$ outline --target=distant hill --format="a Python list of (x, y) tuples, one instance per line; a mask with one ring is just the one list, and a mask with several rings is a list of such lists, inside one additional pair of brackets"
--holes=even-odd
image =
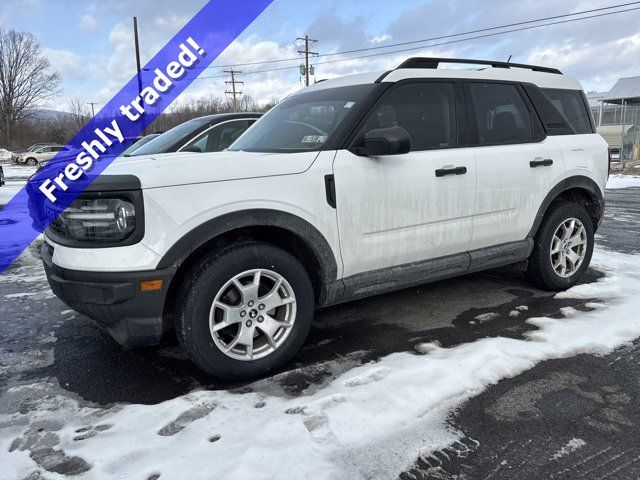
[(73, 117), (73, 114), (67, 112), (50, 109), (32, 109), (32, 114), (35, 118), (43, 120), (51, 120), (71, 118)]

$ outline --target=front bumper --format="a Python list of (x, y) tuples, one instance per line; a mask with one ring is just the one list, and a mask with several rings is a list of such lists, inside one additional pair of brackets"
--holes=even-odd
[[(172, 328), (171, 322), (163, 317), (165, 302), (171, 278), (176, 271), (172, 269), (134, 272), (91, 272), (63, 269), (52, 262), (52, 247), (45, 242), (41, 248), (42, 259), (49, 284), (55, 295), (71, 308), (94, 320), (106, 328), (116, 341), (125, 346), (134, 347), (158, 344), (164, 333)], [(163, 280), (162, 288), (154, 291), (141, 291), (140, 283), (146, 280)]]

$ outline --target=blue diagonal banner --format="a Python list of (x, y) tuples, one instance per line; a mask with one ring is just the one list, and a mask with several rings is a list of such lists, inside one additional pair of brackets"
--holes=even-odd
[(274, 0), (248, 0), (241, 2), (233, 0), (210, 0), (144, 67), (139, 75), (134, 75), (126, 84), (74, 137), (68, 144), (71, 153), (59, 154), (33, 177), (29, 180), (28, 186), (19, 191), (0, 211), (0, 273), (20, 255), (61, 211), (65, 208), (130, 144), (132, 139), (140, 135), (191, 83), (223, 51)]

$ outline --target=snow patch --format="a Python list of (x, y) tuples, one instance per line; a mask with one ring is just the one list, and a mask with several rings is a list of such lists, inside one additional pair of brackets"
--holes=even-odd
[(611, 175), (608, 180), (606, 185), (606, 189), (617, 189), (635, 187), (640, 187), (640, 176), (632, 175), (618, 175)]
[(482, 322), (490, 321), (498, 317), (500, 315), (497, 313), (493, 312), (490, 312), (482, 314), (475, 316), (475, 320)]
[(584, 440), (577, 438), (573, 438), (564, 446), (549, 459), (552, 460), (557, 460), (585, 446), (587, 444)]

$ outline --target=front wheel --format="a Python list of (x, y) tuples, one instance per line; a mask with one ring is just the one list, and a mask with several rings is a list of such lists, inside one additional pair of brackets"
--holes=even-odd
[(530, 280), (539, 287), (546, 290), (555, 291), (568, 289), (578, 282), (588, 267), (592, 256), (594, 245), (594, 228), (592, 220), (584, 207), (574, 203), (558, 203), (551, 206), (544, 218), (536, 235), (534, 248), (529, 260), (527, 275)]
[(211, 375), (228, 379), (245, 379), (258, 377), (282, 366), (300, 349), (309, 331), (314, 313), (314, 296), (311, 282), (302, 264), (290, 254), (271, 245), (258, 242), (231, 247), (205, 257), (192, 271), (181, 290), (177, 323), (178, 338), (196, 364)]
[(27, 163), (28, 166), (37, 166), (37, 160), (33, 158), (29, 158), (31, 159), (28, 159), (26, 163)]

